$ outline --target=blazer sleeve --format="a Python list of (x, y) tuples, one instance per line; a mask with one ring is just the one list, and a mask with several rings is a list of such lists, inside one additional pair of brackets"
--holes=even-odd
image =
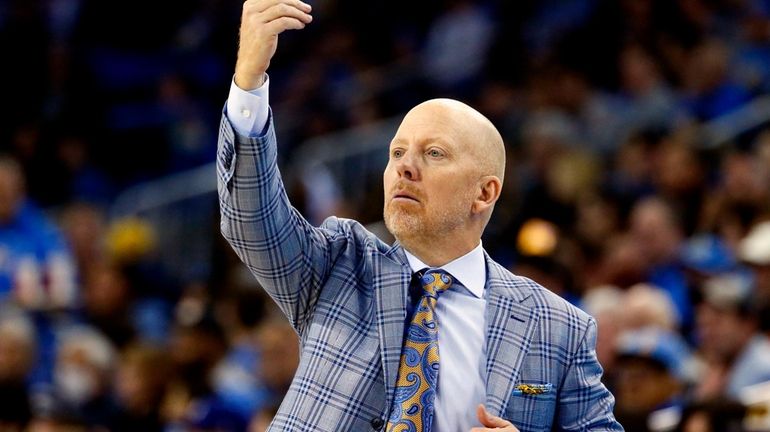
[(265, 131), (259, 137), (240, 136), (233, 128), (225, 113), (220, 124), (217, 153), (217, 179), (221, 219), (220, 226), (222, 234), (268, 293), (278, 305), (297, 331), (301, 332), (318, 297), (323, 281), (327, 278), (335, 252), (340, 250), (346, 238), (338, 232), (311, 226), (290, 204), (277, 166), (277, 145), (271, 114)]
[(597, 359), (595, 350), (596, 340), (596, 321), (590, 317), (579, 346), (565, 373), (557, 410), (557, 424), (554, 430), (565, 431), (623, 431), (622, 427), (615, 419), (613, 414), (614, 398), (601, 381), (602, 369)]

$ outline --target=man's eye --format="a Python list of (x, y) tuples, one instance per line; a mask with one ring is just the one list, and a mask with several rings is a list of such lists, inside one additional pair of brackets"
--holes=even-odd
[(404, 151), (400, 149), (396, 149), (392, 151), (392, 157), (399, 158), (402, 156), (403, 156)]
[(429, 156), (434, 157), (439, 157), (443, 156), (443, 153), (440, 151), (436, 149), (432, 149), (428, 151)]

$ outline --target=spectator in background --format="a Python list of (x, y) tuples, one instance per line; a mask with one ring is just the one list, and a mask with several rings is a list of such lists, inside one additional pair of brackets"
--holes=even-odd
[(163, 77), (159, 86), (159, 105), (160, 117), (165, 118), (167, 125), (167, 138), (171, 148), (170, 169), (176, 171), (198, 167), (214, 159), (215, 149), (213, 132), (209, 124), (206, 120), (211, 113), (204, 113), (201, 104), (191, 96), (187, 85), (181, 77), (175, 76)]
[(677, 424), (682, 407), (686, 386), (691, 378), (690, 350), (685, 341), (676, 333), (668, 330), (650, 327), (627, 331), (619, 336), (616, 349), (616, 385), (615, 392), (617, 400), (616, 413), (618, 419), (628, 432), (645, 432), (649, 430), (666, 430), (662, 427), (665, 423), (669, 429)]
[(692, 319), (692, 310), (685, 275), (679, 263), (679, 255), (685, 236), (678, 213), (665, 200), (655, 197), (651, 197), (639, 201), (634, 207), (630, 216), (630, 234), (633, 242), (639, 246), (646, 280), (664, 290), (670, 297), (676, 307), (678, 326), (687, 325)]
[(677, 331), (677, 320), (675, 308), (671, 300), (667, 294), (658, 288), (647, 284), (637, 284), (625, 291), (613, 286), (603, 286), (592, 288), (583, 296), (582, 307), (597, 319), (598, 332), (596, 352), (605, 373), (603, 379), (612, 391), (616, 388), (618, 376), (617, 352), (620, 335), (628, 333), (643, 334), (645, 329), (656, 329), (656, 331), (673, 333)]
[(659, 63), (651, 53), (639, 44), (630, 44), (624, 47), (619, 57), (619, 72), (622, 92), (620, 96), (625, 98), (630, 108), (627, 122), (632, 130), (643, 130), (653, 128), (668, 128), (682, 121), (683, 114), (677, 105), (676, 95), (663, 79)]
[(136, 337), (136, 331), (132, 319), (136, 316), (131, 313), (132, 299), (129, 282), (118, 267), (96, 262), (90, 265), (86, 270), (83, 287), (83, 318), (107, 337), (116, 348), (122, 349)]
[(618, 287), (607, 285), (592, 288), (583, 296), (581, 306), (584, 310), (595, 318), (597, 322), (597, 338), (596, 349), (597, 357), (604, 370), (603, 380), (610, 390), (614, 389), (614, 375), (616, 340), (623, 327), (621, 320), (624, 313), (622, 306), (625, 293)]
[(760, 330), (766, 337), (770, 337), (770, 221), (756, 223), (739, 245), (738, 253), (741, 260), (749, 269), (755, 288), (753, 295), (753, 300), (757, 306)]
[(188, 293), (180, 301), (176, 309), (177, 321), (170, 340), (172, 367), (176, 373), (163, 402), (163, 416), (169, 424), (182, 428), (205, 429), (221, 429), (236, 432), (245, 430), (248, 419), (233, 405), (232, 401), (222, 396), (213, 375), (213, 372), (226, 353), (226, 340), (223, 330), (209, 310), (207, 299), (202, 298), (198, 292)]
[(733, 251), (720, 236), (709, 234), (699, 234), (689, 238), (681, 249), (680, 259), (689, 283), (691, 296), (698, 291), (700, 286), (707, 280), (717, 275), (736, 271), (738, 264)]
[(699, 345), (699, 354), (705, 364), (702, 378), (694, 389), (694, 395), (696, 399), (706, 400), (725, 397), (737, 400), (742, 389), (750, 385), (770, 380), (770, 342), (766, 336), (760, 333), (756, 305), (752, 299), (751, 285), (742, 277), (735, 275), (713, 277), (702, 285), (703, 301), (697, 306), (696, 329)]
[(103, 210), (96, 206), (79, 202), (67, 206), (62, 213), (61, 224), (62, 230), (72, 251), (77, 268), (78, 274), (82, 277), (92, 265), (102, 262), (105, 258), (105, 247), (103, 243), (107, 226), (107, 216)]
[(0, 316), (0, 430), (8, 432), (25, 430), (27, 424), (31, 418), (30, 395), (27, 386), (27, 381), (35, 360), (36, 343), (34, 329), (29, 321), (20, 314), (14, 314), (10, 316)]
[[(450, 0), (446, 9), (432, 24), (427, 35), (423, 55), (423, 71), (429, 81), (441, 91), (467, 96), (478, 89), (482, 72), (486, 63), (487, 53), (491, 46), (496, 25), (482, 5), (468, 0)], [(463, 56), (458, 56), (457, 52), (464, 52)]]
[(632, 132), (619, 146), (617, 150), (611, 157), (610, 173), (605, 186), (618, 206), (622, 215), (626, 216), (631, 209), (638, 201), (655, 193), (656, 191), (653, 179), (655, 172), (657, 152), (662, 140), (667, 136), (669, 130), (662, 128), (649, 128)]
[(229, 346), (227, 352), (213, 370), (213, 380), (220, 396), (245, 418), (250, 418), (255, 411), (262, 408), (268, 401), (269, 397), (258, 374), (262, 364), (257, 337), (257, 330), (265, 313), (265, 299), (263, 293), (252, 287), (238, 289), (218, 302), (216, 314), (223, 326)]
[(770, 13), (770, 5), (764, 0), (752, 0), (747, 2), (747, 10), (741, 14), (741, 38), (736, 51), (736, 65), (737, 75), (747, 82), (750, 89), (757, 91), (766, 91), (770, 89), (770, 48), (767, 43), (770, 38), (770, 28), (767, 24)]
[(681, 77), (688, 93), (683, 104), (692, 116), (701, 121), (706, 121), (727, 113), (739, 107), (750, 99), (750, 94), (747, 89), (740, 84), (733, 81), (729, 75), (731, 56), (731, 49), (722, 39), (711, 38), (704, 41), (689, 52), (683, 68)]
[(770, 302), (770, 221), (765, 221), (755, 225), (739, 245), (739, 256), (742, 261), (749, 266), (752, 272), (755, 285), (755, 300), (762, 303), (766, 303)]
[(283, 321), (271, 319), (263, 324), (258, 331), (257, 336), (259, 346), (262, 357), (258, 373), (260, 381), (263, 385), (261, 404), (252, 414), (249, 424), (249, 432), (263, 432), (267, 430), (271, 421), (276, 414), (282, 400), (290, 385), (299, 361), (299, 354), (297, 336), (292, 327)]
[(705, 166), (690, 134), (686, 129), (664, 138), (654, 153), (654, 162), (652, 179), (658, 195), (662, 198), (670, 209), (672, 215), (676, 215), (678, 226), (686, 236), (690, 236), (697, 227), (704, 197), (705, 179)]
[(5, 156), (0, 156), (0, 299), (13, 300), (28, 308), (34, 309), (67, 308), (73, 305), (77, 297), (75, 269), (72, 258), (61, 234), (26, 197), (23, 176), (20, 165), (14, 160)]
[(114, 407), (111, 398), (112, 375), (116, 356), (114, 348), (108, 339), (96, 330), (85, 326), (74, 326), (65, 330), (61, 336), (57, 353), (57, 359), (54, 372), (54, 388), (55, 396), (63, 409), (73, 417), (93, 426), (106, 426)]
[(627, 290), (619, 309), (623, 311), (620, 319), (626, 329), (640, 329), (650, 327), (658, 328), (669, 331), (676, 331), (678, 327), (678, 315), (674, 304), (668, 294), (660, 288), (647, 284), (637, 284)]
[[(105, 262), (90, 264), (96, 275), (106, 271), (105, 279), (96, 278), (90, 282), (106, 282), (110, 284), (107, 295), (97, 294), (94, 300), (101, 303), (98, 308), (107, 306), (122, 314), (124, 331), (128, 333), (135, 331), (140, 339), (164, 344), (168, 341), (172, 318), (173, 305), (166, 302), (170, 300), (178, 300), (178, 288), (177, 281), (168, 279), (166, 270), (157, 259), (158, 238), (155, 228), (145, 219), (135, 216), (128, 216), (113, 220), (102, 239), (106, 257)], [(86, 287), (87, 294), (92, 288), (98, 291), (98, 287)], [(124, 299), (131, 304), (123, 304)]]
[(713, 401), (689, 403), (683, 410), (679, 423), (675, 429), (675, 432), (744, 432), (744, 418), (747, 412), (746, 407), (737, 402), (726, 400), (713, 400)]
[(262, 359), (259, 375), (268, 394), (267, 402), (263, 408), (268, 408), (272, 406), (278, 406), (283, 399), (290, 386), (299, 362), (299, 343), (296, 332), (287, 322), (275, 320), (267, 322), (258, 331), (258, 341)]
[(144, 345), (129, 345), (122, 354), (118, 365), (115, 380), (115, 392), (117, 408), (109, 422), (109, 430), (113, 432), (131, 432), (135, 431), (150, 432), (160, 432), (164, 430), (160, 410), (161, 405), (172, 370), (168, 355), (161, 349)]
[(715, 189), (706, 198), (701, 214), (700, 226), (702, 230), (718, 233), (734, 251), (738, 248), (738, 244), (748, 231), (752, 224), (761, 216), (770, 212), (770, 159), (763, 159), (761, 155), (761, 147), (758, 145), (754, 151), (746, 151), (734, 150), (729, 151), (721, 158), (719, 173), (720, 177)]
[(57, 185), (59, 192), (59, 197), (53, 196), (49, 198), (53, 201), (73, 199), (88, 202), (106, 204), (110, 198), (114, 194), (113, 187), (109, 178), (101, 169), (92, 163), (88, 143), (84, 137), (76, 135), (64, 134), (55, 144), (57, 153), (58, 165), (52, 168), (59, 171), (64, 181)]
[(606, 244), (597, 261), (597, 269), (589, 281), (589, 286), (595, 286), (608, 284), (620, 287), (627, 287), (645, 281), (645, 274), (647, 266), (646, 258), (642, 252), (641, 247), (629, 234), (623, 233), (608, 239)]

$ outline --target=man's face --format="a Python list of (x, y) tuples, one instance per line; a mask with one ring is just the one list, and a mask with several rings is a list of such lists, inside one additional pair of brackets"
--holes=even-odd
[(469, 229), (473, 203), (476, 198), (480, 175), (467, 131), (462, 129), (462, 122), (457, 120), (447, 108), (432, 106), (419, 106), (406, 116), (390, 145), (388, 164), (383, 174), (384, 192), (384, 219), (387, 227), (397, 239), (428, 239), (435, 236)]

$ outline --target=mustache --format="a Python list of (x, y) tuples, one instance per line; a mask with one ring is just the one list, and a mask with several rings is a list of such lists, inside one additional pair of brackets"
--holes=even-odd
[(390, 192), (390, 196), (393, 197), (397, 195), (408, 195), (417, 199), (420, 200), (423, 198), (421, 191), (414, 187), (404, 182), (398, 182), (391, 188)]

